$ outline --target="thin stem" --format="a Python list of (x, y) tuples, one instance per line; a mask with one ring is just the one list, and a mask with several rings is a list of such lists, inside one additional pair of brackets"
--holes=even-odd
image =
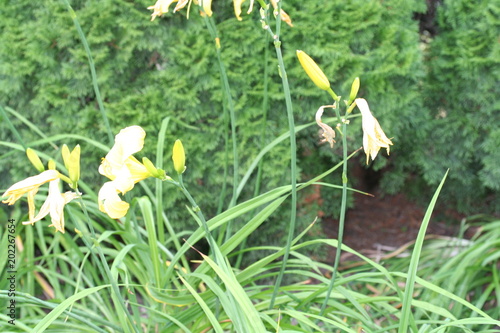
[(348, 180), (347, 173), (347, 130), (346, 121), (341, 119), (340, 114), (339, 108), (340, 104), (340, 98), (337, 97), (336, 101), (337, 106), (335, 110), (337, 117), (340, 121), (342, 128), (343, 163), (342, 180), (342, 197), (340, 215), (339, 220), (338, 243), (332, 275), (327, 291), (325, 299), (321, 307), (319, 316), (323, 316), (325, 310), (331, 295), (338, 271), (339, 264), (343, 239), (345, 220), (347, 197), (347, 184)]
[[(236, 117), (234, 109), (234, 104), (232, 99), (228, 77), (221, 55), (220, 39), (213, 18), (205, 14), (205, 22), (212, 38), (215, 42), (216, 55), (223, 88), (223, 91), (227, 105), (227, 110), (229, 111), (231, 126), (231, 135), (233, 154), (233, 191), (231, 200), (228, 208), (232, 207), (236, 204), (238, 180), (239, 176), (239, 166), (237, 144), (237, 134)], [(232, 220), (227, 224), (227, 228), (225, 232), (225, 238), (226, 242), (230, 238), (232, 231)]]
[[(281, 43), (279, 36), (281, 20), (279, 13), (276, 18), (276, 34), (273, 33), (268, 24), (266, 29), (273, 38), (280, 71), (285, 98), (290, 136), (290, 152), (291, 164), (290, 168), (291, 172), (291, 210), (290, 223), (288, 227), (288, 235), (284, 254), (281, 267), (274, 288), (269, 307), (270, 309), (274, 307), (275, 300), (281, 285), (284, 273), (288, 260), (295, 229), (296, 219), (297, 192), (296, 185), (296, 144), (295, 129), (292, 104), (291, 95), (281, 48)], [(277, 12), (280, 13), (281, 9), (281, 2), (278, 2)], [(266, 16), (262, 18), (268, 22), (268, 12), (266, 9)]]

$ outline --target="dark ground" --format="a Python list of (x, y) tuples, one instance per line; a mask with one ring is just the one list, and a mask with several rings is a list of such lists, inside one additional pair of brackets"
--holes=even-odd
[[(390, 195), (381, 195), (378, 190), (369, 192), (375, 196), (373, 197), (355, 193), (355, 207), (347, 211), (343, 243), (359, 252), (372, 257), (379, 257), (390, 253), (415, 241), (427, 207), (420, 207), (402, 194)], [(459, 235), (460, 221), (464, 216), (452, 211), (440, 209), (437, 204), (426, 233), (427, 237), (444, 236), (453, 237)], [(322, 222), (324, 232), (330, 238), (336, 239), (338, 235), (338, 220), (325, 217)], [(343, 260), (356, 260), (353, 256), (346, 254), (342, 256)], [(328, 258), (334, 258), (335, 249), (331, 249)], [(466, 232), (466, 237), (471, 235)]]

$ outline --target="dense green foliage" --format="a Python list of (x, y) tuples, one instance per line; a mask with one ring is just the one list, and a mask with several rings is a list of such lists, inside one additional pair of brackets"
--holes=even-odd
[(432, 41), (426, 55), (428, 71), (423, 89), (427, 115), (425, 127), (425, 135), (420, 143), (426, 148), (417, 152), (415, 161), (420, 167), (421, 173), (428, 184), (437, 184), (444, 169), (451, 168), (450, 178), (444, 192), (446, 198), (462, 209), (467, 209), (472, 206), (479, 207), (484, 211), (494, 209), (500, 211), (498, 192), (500, 188), (500, 173), (499, 162), (500, 130), (497, 125), (500, 121), (500, 103), (498, 99), (500, 92), (500, 45), (498, 41), (500, 30), (500, 3), (493, 1), (445, 1), (438, 9), (437, 21), (439, 28), (439, 33)]

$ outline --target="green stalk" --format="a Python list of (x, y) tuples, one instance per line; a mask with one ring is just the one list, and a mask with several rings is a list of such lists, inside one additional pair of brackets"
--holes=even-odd
[[(234, 109), (234, 104), (232, 99), (228, 77), (221, 55), (220, 39), (213, 18), (205, 14), (205, 22), (212, 38), (215, 42), (215, 46), (217, 58), (217, 61), (221, 78), (223, 90), (227, 105), (227, 109), (229, 112), (231, 123), (231, 134), (233, 154), (233, 191), (231, 200), (228, 208), (232, 207), (236, 204), (238, 180), (239, 176), (239, 166), (237, 144), (236, 121), (236, 117)], [(231, 222), (227, 224), (227, 229), (225, 230), (225, 238), (226, 242), (230, 238), (232, 231), (232, 224)], [(224, 232), (220, 232), (222, 236)], [(221, 193), (224, 194), (225, 190)]]
[(327, 291), (325, 299), (320, 310), (319, 316), (323, 316), (325, 310), (331, 295), (336, 278), (341, 254), (341, 250), (343, 239), (345, 220), (347, 197), (347, 184), (348, 180), (347, 173), (347, 129), (346, 122), (341, 119), (339, 110), (340, 104), (340, 99), (330, 88), (329, 93), (335, 101), (337, 105), (335, 109), (336, 115), (342, 127), (343, 162), (342, 181), (342, 197), (340, 215), (339, 220), (338, 243), (332, 275)]
[(113, 144), (114, 140), (114, 136), (111, 129), (104, 107), (100, 92), (97, 81), (97, 78), (94, 61), (87, 41), (84, 33), (82, 29), (76, 16), (76, 14), (67, 0), (62, 0), (66, 5), (68, 10), (77, 30), (79, 36), (81, 40), (87, 54), (88, 59), (91, 72), (93, 86), (98, 104), (103, 120), (107, 133), (110, 144)]
[[(281, 18), (279, 14), (276, 17), (276, 34), (273, 33), (268, 24), (266, 29), (270, 34), (273, 37), (275, 49), (278, 61), (280, 74), (284, 91), (290, 137), (290, 152), (291, 164), (290, 168), (291, 172), (291, 214), (286, 245), (281, 267), (274, 288), (269, 307), (271, 310), (274, 306), (275, 300), (281, 285), (284, 273), (288, 260), (295, 229), (296, 219), (297, 192), (296, 185), (296, 144), (295, 129), (292, 104), (291, 95), (281, 48), (280, 34)], [(278, 14), (281, 10), (281, 2), (278, 2)], [(266, 8), (266, 15), (265, 19), (268, 23), (268, 11)]]
[[(269, 36), (266, 33), (264, 61), (264, 66), (263, 99), (262, 104), (263, 116), (261, 122), (261, 126), (260, 141), (261, 147), (265, 147), (265, 142), (267, 126), (267, 120), (269, 104), (269, 94), (268, 90), (269, 86), (269, 50), (268, 46)], [(262, 159), (258, 162), (257, 171), (257, 175), (255, 183), (254, 193), (253, 197), (257, 197), (260, 193), (263, 169), (263, 164), (264, 160)], [(244, 251), (240, 251), (238, 255), (236, 260), (235, 267), (238, 268), (240, 267)], [(242, 250), (246, 248), (247, 239), (245, 238), (240, 246), (240, 250)], [(254, 211), (249, 215), (254, 216)]]

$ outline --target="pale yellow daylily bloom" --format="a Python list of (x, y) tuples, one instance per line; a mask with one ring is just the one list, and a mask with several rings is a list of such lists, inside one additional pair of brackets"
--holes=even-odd
[(48, 170), (43, 172), (38, 175), (27, 178), (21, 181), (16, 183), (9, 188), (7, 190), (1, 197), (9, 197), (1, 202), (12, 205), (18, 200), (25, 194), (27, 193), (28, 200), (29, 214), (30, 220), (33, 219), (34, 213), (35, 212), (34, 197), (37, 192), (39, 187), (44, 184), (59, 178), (60, 174), (55, 170)]
[(129, 208), (129, 204), (125, 201), (121, 200), (118, 194), (117, 185), (113, 181), (109, 182), (106, 182), (101, 188), (98, 194), (99, 210), (109, 215), (111, 218), (116, 219), (121, 218), (125, 216)]
[[(121, 215), (124, 211), (123, 217), (128, 209), (128, 204), (124, 202), (118, 197), (118, 193), (124, 194), (132, 189), (136, 183), (146, 178), (153, 176), (144, 165), (131, 155), (143, 149), (146, 132), (139, 126), (131, 126), (121, 130), (115, 137), (115, 144), (103, 160), (99, 168), (99, 173), (107, 177), (112, 181), (105, 184), (99, 193), (99, 206), (101, 211), (108, 213), (111, 217)], [(115, 212), (120, 210), (120, 214)], [(112, 207), (107, 210), (106, 207)], [(106, 205), (105, 201), (109, 202)]]
[(64, 217), (64, 206), (68, 203), (80, 195), (76, 194), (78, 193), (72, 192), (61, 193), (59, 187), (60, 179), (56, 178), (55, 180), (49, 182), (49, 190), (48, 195), (38, 214), (33, 218), (30, 217), (30, 221), (22, 222), (24, 224), (33, 224), (38, 221), (42, 219), (46, 216), (50, 214), (52, 224), (48, 227), (54, 226), (57, 231), (64, 233), (65, 232), (64, 228), (65, 224)]
[[(151, 10), (152, 9), (153, 11), (151, 21), (155, 21), (154, 20), (157, 16), (161, 16), (165, 13), (167, 13), (171, 4), (175, 2), (178, 2), (178, 0), (158, 0), (155, 4), (155, 5), (147, 7), (147, 9)], [(181, 1), (186, 3), (189, 1)]]
[(367, 156), (367, 163), (368, 165), (370, 156), (374, 160), (377, 155), (380, 148), (386, 148), (388, 155), (390, 151), (390, 147), (393, 143), (387, 137), (383, 131), (377, 119), (373, 116), (365, 99), (356, 99), (355, 102), (359, 109), (362, 115), (363, 141), (363, 147), (365, 152)]
[(323, 114), (324, 110), (324, 108), (328, 107), (335, 108), (335, 106), (333, 105), (326, 105), (328, 106), (323, 106), (318, 109), (316, 115), (316, 120), (317, 124), (321, 127), (323, 131), (320, 135), (324, 138), (320, 141), (323, 142), (328, 142), (330, 145), (332, 149), (336, 141), (334, 140), (335, 136), (335, 131), (328, 125), (322, 122), (321, 118)]

